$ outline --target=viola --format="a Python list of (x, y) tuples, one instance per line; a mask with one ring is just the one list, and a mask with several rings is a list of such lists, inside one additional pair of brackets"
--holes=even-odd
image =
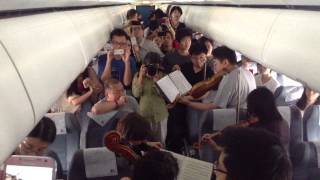
[(223, 77), (227, 72), (228, 71), (222, 70), (214, 75), (210, 78), (206, 80), (201, 81), (197, 83), (194, 85), (193, 86), (189, 93), (193, 98), (197, 99), (203, 96), (204, 95), (211, 89), (221, 81)]
[[(259, 122), (259, 120), (257, 119), (246, 119), (248, 120), (244, 120), (237, 124), (231, 125), (226, 127), (219, 131), (212, 134), (211, 139), (213, 139), (213, 140), (217, 137), (223, 134), (223, 131), (228, 128), (234, 127), (235, 128), (243, 128), (248, 127)], [(195, 149), (199, 149), (206, 143), (202, 141), (204, 140), (200, 140), (200, 142), (194, 143), (193, 146)]]
[(107, 133), (104, 138), (104, 143), (107, 148), (111, 151), (123, 157), (131, 162), (133, 162), (140, 159), (140, 156), (136, 153), (130, 148), (129, 144), (122, 140), (121, 137), (120, 133), (114, 130)]

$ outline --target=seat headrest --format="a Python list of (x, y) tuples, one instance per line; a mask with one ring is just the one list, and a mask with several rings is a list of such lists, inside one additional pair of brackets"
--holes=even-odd
[(278, 108), (277, 106), (278, 110), (280, 113), (283, 119), (288, 122), (289, 127), (290, 127), (291, 121), (291, 108), (288, 106), (278, 106)]
[(305, 124), (305, 128), (306, 140), (309, 141), (320, 141), (320, 106), (318, 105), (314, 105), (307, 108), (307, 109), (304, 114), (303, 121)]
[(100, 177), (117, 176), (118, 174), (116, 157), (115, 154), (104, 147), (100, 147), (102, 148), (92, 148), (84, 149), (83, 154), (84, 158), (85, 170), (87, 179), (88, 178), (95, 178)]
[(213, 112), (213, 130), (220, 130), (230, 125), (232, 125), (236, 124), (237, 115), (236, 110), (237, 109), (214, 109)]

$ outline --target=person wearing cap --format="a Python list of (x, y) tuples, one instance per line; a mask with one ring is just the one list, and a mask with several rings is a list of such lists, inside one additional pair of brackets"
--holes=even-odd
[(166, 137), (168, 112), (165, 101), (158, 91), (156, 87), (156, 82), (165, 75), (161, 70), (160, 63), (160, 55), (154, 52), (150, 52), (145, 56), (144, 63), (140, 69), (140, 71), (135, 74), (133, 81), (132, 88), (132, 92), (135, 97), (140, 99), (140, 111), (142, 116), (145, 117), (150, 124), (154, 133), (156, 134), (156, 139), (164, 143)]

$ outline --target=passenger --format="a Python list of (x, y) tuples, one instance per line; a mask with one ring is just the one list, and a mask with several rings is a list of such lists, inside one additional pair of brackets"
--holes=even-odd
[(102, 114), (107, 113), (114, 110), (119, 110), (124, 109), (128, 111), (138, 112), (138, 104), (134, 98), (130, 96), (126, 96), (124, 88), (120, 81), (115, 79), (110, 79), (105, 82), (105, 98), (98, 102), (92, 107), (91, 112), (94, 114)]
[(217, 73), (224, 70), (229, 74), (225, 75), (219, 85), (218, 90), (213, 100), (213, 102), (209, 103), (205, 103), (193, 102), (191, 96), (184, 96), (180, 98), (180, 102), (189, 106), (195, 109), (204, 110), (214, 109), (221, 108), (234, 108), (238, 106), (242, 108), (246, 108), (246, 100), (247, 96), (250, 92), (256, 88), (255, 80), (252, 74), (242, 68), (238, 68), (237, 65), (236, 55), (234, 51), (224, 46), (215, 49), (213, 52), (215, 60), (214, 61), (215, 70)]
[[(134, 48), (135, 52), (135, 54), (140, 58), (138, 59), (143, 60), (148, 52), (153, 52), (158, 53), (162, 58), (164, 55), (160, 49), (153, 41), (148, 39), (143, 36), (143, 29), (141, 24), (138, 24), (141, 22), (133, 22), (133, 23), (137, 24), (131, 27), (131, 36), (135, 38), (137, 42), (138, 48)], [(159, 30), (154, 30), (157, 31)]]
[(155, 140), (154, 135), (152, 132), (150, 125), (142, 116), (134, 112), (130, 113), (129, 113), (119, 120), (116, 129), (121, 135), (121, 137), (137, 154), (141, 156), (144, 153), (153, 150), (162, 148), (162, 144), (159, 142), (153, 140)]
[(179, 172), (179, 168), (177, 160), (170, 153), (161, 151), (153, 151), (148, 153), (144, 156), (134, 165), (133, 176), (131, 180), (172, 180), (178, 179), (177, 178)]
[(179, 6), (175, 6), (171, 8), (170, 13), (170, 19), (171, 25), (174, 29), (176, 32), (181, 29), (186, 28), (186, 25), (184, 23), (180, 22), (180, 18), (183, 13), (181, 8)]
[(193, 44), (192, 45), (189, 51), (191, 56), (191, 62), (184, 63), (181, 67), (181, 71), (184, 75), (190, 84), (193, 85), (203, 80), (210, 78), (213, 74), (213, 73), (210, 68), (206, 66), (207, 56), (207, 50), (205, 45), (198, 42), (197, 42)]
[(210, 136), (205, 136), (202, 138), (216, 149), (222, 150), (221, 151), (219, 158), (214, 164), (214, 172), (217, 180), (288, 180), (292, 180), (292, 172), (290, 159), (278, 138), (266, 131), (248, 128), (226, 128), (220, 136), (215, 138), (214, 142)]
[(270, 90), (273, 94), (274, 93), (276, 89), (280, 86), (280, 84), (276, 79), (272, 77), (271, 73), (271, 69), (263, 66), (260, 64), (256, 65), (258, 66), (259, 74), (255, 76), (255, 80), (256, 80), (257, 87), (259, 87), (263, 86)]
[(209, 60), (213, 60), (213, 53), (212, 55), (214, 44), (213, 40), (210, 39), (203, 36), (203, 37), (200, 38), (199, 41), (202, 45), (203, 43), (207, 49), (207, 59)]
[(35, 128), (31, 131), (23, 141), (19, 144), (14, 153), (14, 155), (20, 155), (41, 156), (47, 156), (52, 158), (56, 160), (57, 166), (57, 178), (62, 180), (63, 172), (61, 164), (61, 163), (56, 153), (52, 151), (48, 150), (48, 148), (49, 144), (53, 143), (56, 137), (56, 128), (55, 124), (50, 118), (44, 117), (38, 122), (38, 123)]
[(261, 128), (265, 129), (279, 137), (282, 145), (288, 149), (289, 145), (290, 137), (290, 131), (288, 123), (282, 117), (276, 106), (273, 94), (271, 91), (264, 87), (261, 87), (254, 90), (248, 95), (247, 102), (247, 110), (248, 114), (251, 119), (257, 119), (259, 122), (255, 125), (253, 127)]
[[(136, 72), (137, 71), (136, 62), (134, 58), (130, 57), (130, 53), (129, 38), (125, 31), (121, 29), (115, 29), (111, 32), (110, 37), (110, 39), (112, 43), (112, 49), (109, 53), (108, 51), (107, 57), (105, 56), (100, 56), (98, 63), (99, 66), (98, 73), (102, 80), (103, 81), (110, 80), (108, 79), (114, 78), (112, 79), (117, 79), (121, 82), (122, 82), (125, 87), (130, 87), (131, 85), (133, 76)], [(121, 55), (114, 55), (115, 51), (121, 51), (124, 53)]]
[(149, 25), (144, 31), (144, 37), (149, 40), (154, 41), (152, 40), (159, 35), (156, 34), (161, 31), (160, 24), (161, 23), (157, 20), (154, 20), (150, 21)]
[(124, 31), (128, 34), (130, 34), (130, 25), (131, 21), (138, 21), (139, 19), (139, 15), (137, 11), (138, 10), (132, 9), (131, 9), (127, 11), (127, 15), (126, 16), (127, 20), (124, 25), (123, 27)]
[(247, 70), (253, 74), (254, 75), (256, 75), (258, 72), (258, 70), (256, 66), (257, 66), (255, 62), (251, 60), (247, 57), (243, 55), (239, 55), (241, 56), (241, 67), (246, 70)]
[(136, 73), (133, 81), (132, 90), (133, 94), (136, 98), (140, 98), (140, 110), (141, 114), (150, 124), (152, 129), (156, 136), (156, 140), (160, 141), (164, 144), (167, 132), (167, 126), (168, 112), (165, 101), (156, 88), (156, 83), (154, 83), (165, 75), (159, 70), (160, 65), (160, 57), (157, 53), (149, 52), (144, 59), (144, 63), (141, 67), (139, 73)]
[(173, 35), (170, 31), (163, 31), (165, 32), (161, 32), (165, 35), (163, 36), (162, 37), (162, 44), (161, 48), (162, 52), (166, 55), (170, 53), (173, 53), (175, 49), (173, 47), (174, 36)]
[(296, 104), (296, 105), (300, 110), (303, 116), (304, 111), (309, 107), (313, 105), (318, 105), (320, 104), (320, 100), (319, 93), (305, 86), (304, 91), (301, 97)]
[(175, 52), (167, 54), (164, 58), (163, 61), (163, 68), (164, 66), (166, 72), (168, 73), (174, 70), (180, 69), (180, 66), (184, 64), (185, 63), (190, 62), (190, 57), (189, 50), (191, 45), (192, 39), (192, 30), (187, 28), (183, 28), (185, 29), (181, 29), (176, 32), (176, 39), (179, 43), (179, 47)]

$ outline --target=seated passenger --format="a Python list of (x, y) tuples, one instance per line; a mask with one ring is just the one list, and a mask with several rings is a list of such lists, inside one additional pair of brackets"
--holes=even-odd
[(136, 74), (133, 81), (132, 90), (134, 96), (140, 99), (140, 111), (142, 116), (146, 118), (146, 119), (151, 125), (152, 129), (155, 134), (158, 141), (164, 142), (166, 137), (167, 131), (167, 124), (168, 112), (165, 101), (156, 88), (156, 82), (165, 75), (159, 70), (160, 62), (160, 56), (156, 53), (151, 52), (146, 55), (144, 60), (144, 64), (140, 67), (140, 72)]
[(184, 75), (190, 84), (193, 85), (203, 80), (210, 78), (213, 74), (210, 67), (206, 66), (207, 56), (206, 58), (207, 52), (208, 51), (205, 46), (205, 45), (195, 42), (195, 43), (191, 45), (191, 47), (189, 51), (191, 56), (191, 62), (188, 62), (182, 65), (181, 66), (181, 71)]
[(271, 134), (263, 130), (260, 130), (248, 128), (227, 128), (222, 132), (220, 136), (214, 138), (214, 142), (211, 136), (204, 135), (203, 139), (217, 149), (221, 150), (219, 158), (214, 165), (214, 172), (217, 180), (287, 180), (291, 180), (292, 178), (291, 162), (286, 152), (278, 138)]
[(261, 87), (254, 90), (248, 95), (247, 102), (247, 110), (248, 114), (251, 119), (257, 119), (259, 122), (251, 127), (261, 128), (265, 129), (279, 137), (281, 142), (284, 147), (288, 148), (289, 146), (290, 135), (290, 131), (288, 123), (282, 117), (276, 106), (275, 102), (274, 97), (271, 91), (264, 87)]
[(257, 87), (259, 87), (263, 86), (267, 88), (273, 93), (274, 93), (276, 89), (280, 86), (280, 84), (277, 80), (272, 77), (271, 73), (271, 69), (263, 66), (261, 64), (257, 64), (258, 68), (259, 74), (255, 76), (256, 83)]
[(305, 86), (304, 91), (301, 97), (296, 104), (296, 105), (300, 110), (302, 113), (309, 107), (314, 104), (318, 105), (320, 104), (320, 100), (319, 93)]
[(180, 22), (180, 18), (183, 13), (181, 8), (179, 6), (175, 6), (171, 8), (170, 12), (169, 16), (170, 14), (170, 18), (171, 22), (170, 20), (171, 25), (174, 29), (176, 32), (181, 29), (186, 28), (186, 25), (184, 23)]
[[(100, 56), (98, 63), (99, 70), (98, 68), (98, 73), (102, 80), (103, 81), (108, 80), (112, 78), (117, 79), (122, 82), (125, 87), (130, 87), (132, 80), (133, 76), (137, 70), (136, 63), (134, 58), (130, 57), (130, 53), (129, 38), (125, 31), (121, 29), (114, 29), (110, 35), (110, 39), (112, 44), (112, 48), (110, 52), (108, 52), (107, 56)], [(118, 56), (117, 53), (121, 53)]]
[[(180, 98), (180, 102), (185, 104), (195, 109), (204, 110), (214, 109), (219, 108), (235, 108), (239, 104), (240, 107), (245, 108), (246, 106), (246, 100), (247, 96), (250, 92), (256, 88), (255, 80), (252, 74), (248, 71), (237, 67), (236, 55), (234, 51), (224, 46), (215, 49), (213, 53), (215, 60), (214, 62), (215, 70), (218, 73), (223, 70), (227, 72), (227, 73), (223, 78), (219, 85), (216, 95), (211, 103), (205, 103), (193, 102), (191, 96), (184, 96)], [(239, 100), (240, 100), (238, 103), (238, 96), (240, 95)]]
[(179, 172), (179, 168), (177, 160), (171, 154), (167, 152), (157, 151), (153, 151), (148, 153), (144, 156), (134, 165), (133, 176), (131, 180), (172, 180), (178, 179), (177, 178)]
[(116, 79), (109, 79), (109, 80), (105, 82), (105, 98), (98, 102), (92, 107), (91, 112), (94, 114), (102, 114), (107, 113), (114, 110), (127, 109), (125, 110), (136, 112), (138, 111), (138, 104), (134, 98), (130, 96), (126, 96), (124, 88), (120, 81)]
[(190, 29), (185, 28), (177, 31), (176, 35), (176, 39), (179, 43), (179, 47), (175, 52), (167, 54), (164, 58), (163, 61), (163, 68), (164, 66), (166, 72), (168, 73), (174, 70), (180, 69), (180, 66), (184, 64), (185, 63), (190, 62), (190, 58), (189, 51), (191, 45), (192, 39), (192, 30)]
[(121, 139), (128, 143), (131, 148), (139, 155), (143, 155), (143, 153), (153, 150), (162, 148), (162, 144), (160, 142), (156, 142), (149, 123), (140, 115), (134, 112), (130, 113), (129, 113), (122, 118), (118, 121), (116, 129), (121, 135)]
[(27, 136), (18, 146), (13, 154), (16, 155), (20, 155), (41, 156), (47, 156), (52, 158), (56, 160), (57, 164), (57, 177), (58, 179), (62, 179), (63, 174), (62, 166), (60, 161), (56, 153), (52, 151), (48, 151), (48, 148), (49, 144), (53, 143), (55, 139), (56, 135), (56, 128), (55, 124), (50, 118), (44, 117), (38, 122), (36, 126)]

